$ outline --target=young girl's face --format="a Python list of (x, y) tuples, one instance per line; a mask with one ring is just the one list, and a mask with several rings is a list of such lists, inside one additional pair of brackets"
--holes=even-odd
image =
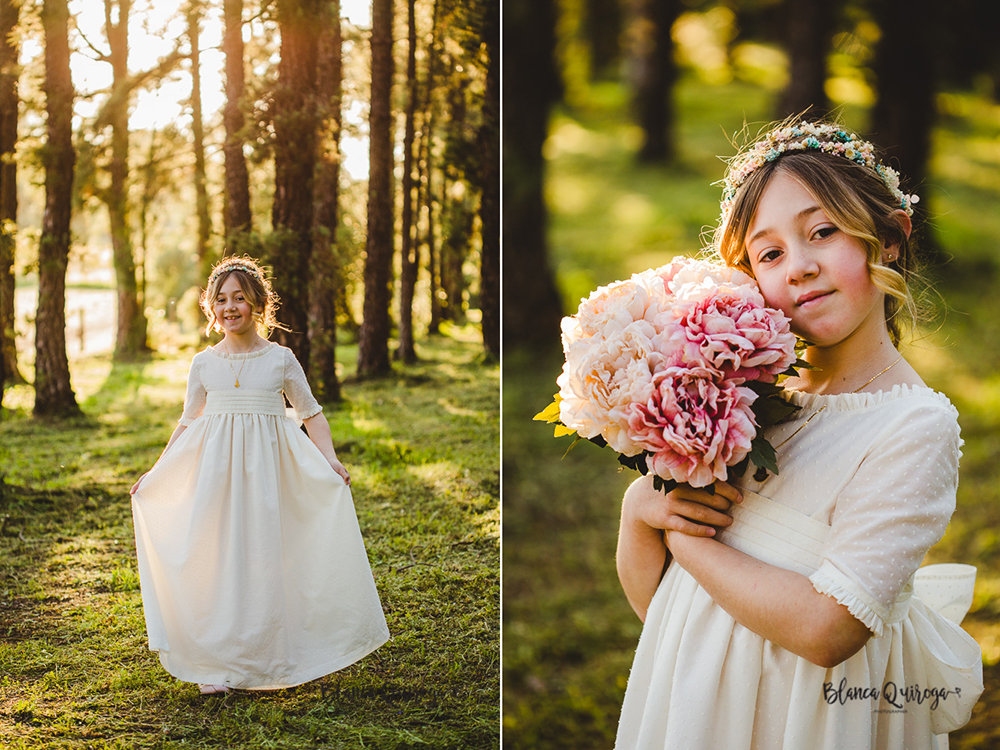
[(227, 335), (231, 333), (238, 335), (245, 334), (254, 329), (255, 323), (252, 315), (253, 311), (252, 306), (243, 293), (235, 274), (230, 274), (224, 281), (214, 302), (214, 310), (217, 321)]
[(883, 293), (875, 287), (870, 276), (864, 244), (837, 228), (813, 194), (800, 182), (786, 173), (777, 171), (764, 191), (747, 234), (746, 245), (751, 266), (767, 303), (785, 313), (791, 320), (791, 331), (812, 344), (823, 347), (832, 346), (863, 332), (876, 332), (879, 326), (885, 327)]

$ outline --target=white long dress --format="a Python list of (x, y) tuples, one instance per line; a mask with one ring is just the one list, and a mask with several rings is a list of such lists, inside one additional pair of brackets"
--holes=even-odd
[(748, 630), (727, 614), (683, 568), (672, 562), (650, 604), (627, 687), (616, 743), (618, 750), (664, 748), (683, 750), (923, 750), (939, 747), (937, 735), (963, 726), (983, 689), (980, 647), (967, 633), (913, 596), (912, 579), (927, 550), (940, 539), (954, 510), (961, 442), (955, 409), (943, 395), (922, 387), (898, 386), (887, 392), (822, 396), (796, 393), (789, 397), (802, 408), (794, 420), (775, 428), (768, 436), (778, 450), (780, 474), (759, 483), (746, 477), (743, 503), (733, 508), (734, 522), (718, 539), (760, 560), (808, 576), (816, 590), (833, 597), (872, 630), (873, 636), (859, 652), (831, 670), (819, 667)]
[(270, 689), (296, 685), (344, 668), (384, 644), (389, 635), (360, 532), (349, 488), (286, 412), (283, 392), (302, 420), (321, 411), (291, 350), (270, 342), (262, 351), (232, 356), (208, 347), (193, 358), (181, 424), (187, 428), (144, 478), (132, 501), (141, 589), (150, 649), (158, 652), (165, 670), (181, 680), (243, 688)]

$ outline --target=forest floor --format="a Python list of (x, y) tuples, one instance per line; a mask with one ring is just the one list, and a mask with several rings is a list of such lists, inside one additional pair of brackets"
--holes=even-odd
[[(621, 496), (636, 474), (621, 470), (611, 453), (584, 442), (567, 453), (571, 438), (553, 439), (551, 427), (530, 419), (551, 401), (562, 360), (557, 346), (547, 354), (505, 351), (503, 385), (503, 480), (504, 484), (503, 611), (504, 652), (503, 713), (505, 748), (531, 750), (611, 748), (640, 625), (620, 589), (615, 570), (615, 551)], [(905, 352), (929, 385), (946, 393), (959, 410), (964, 443), (957, 511), (943, 540), (929, 553), (928, 562), (972, 562), (979, 568), (975, 599), (963, 625), (982, 645), (986, 690), (966, 728), (951, 734), (952, 750), (1000, 747), (1000, 344), (1000, 317), (995, 313), (1000, 271), (1000, 108), (971, 95), (940, 96), (930, 186), (920, 190), (945, 262), (931, 272), (938, 283), (929, 300), (936, 320), (923, 326)], [(700, 249), (699, 235), (717, 218), (719, 191), (710, 184), (722, 178), (724, 165), (716, 156), (734, 151), (725, 137), (747, 122), (762, 124), (769, 120), (771, 97), (765, 90), (737, 83), (716, 87), (684, 81), (677, 87), (680, 157), (671, 168), (637, 167), (634, 157), (640, 134), (628, 120), (626, 91), (611, 84), (594, 89), (587, 104), (557, 112), (546, 147), (551, 247), (566, 311), (574, 312), (580, 299), (598, 286)], [(847, 122), (861, 128), (863, 112), (848, 109)]]
[[(145, 363), (114, 366), (106, 356), (72, 361), (73, 386), (86, 416), (67, 422), (37, 422), (30, 417), (32, 390), (27, 386), (7, 388), (0, 430), (0, 746), (7, 748), (383, 748), (494, 748), (499, 743), (499, 367), (483, 361), (477, 330), (454, 328), (419, 345), (420, 364), (397, 367), (392, 378), (345, 384), (345, 402), (325, 408), (339, 455), (351, 471), (356, 509), (392, 639), (370, 656), (336, 674), (292, 689), (201, 697), (195, 685), (171, 678), (147, 646), (136, 561), (128, 487), (157, 459), (180, 414), (191, 351), (155, 356)], [(357, 348), (342, 345), (338, 353), (344, 363), (352, 362)]]

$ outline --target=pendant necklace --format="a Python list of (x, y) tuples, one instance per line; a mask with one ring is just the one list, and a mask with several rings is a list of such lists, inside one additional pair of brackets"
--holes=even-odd
[[(229, 350), (228, 345), (226, 345), (227, 361), (234, 375), (235, 381), (235, 387), (239, 389), (240, 385), (239, 378), (248, 358), (246, 355), (244, 358), (238, 373), (233, 367), (231, 358), (232, 354)], [(252, 347), (243, 354), (247, 355), (255, 349), (258, 342), (256, 339)]]
[[(793, 438), (813, 420), (817, 416), (827, 409), (827, 405), (825, 404), (815, 412), (799, 427), (788, 437), (773, 448), (776, 451), (787, 443)], [(854, 394), (860, 391), (897, 364), (902, 359), (902, 355), (898, 355), (900, 356), (893, 362), (850, 393)], [(753, 478), (759, 482), (764, 482), (768, 475), (767, 470), (759, 467)]]

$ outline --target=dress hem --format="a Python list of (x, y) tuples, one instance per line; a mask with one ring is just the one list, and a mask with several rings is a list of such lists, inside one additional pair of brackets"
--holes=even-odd
[(246, 681), (237, 683), (227, 679), (220, 680), (217, 675), (213, 677), (205, 675), (196, 676), (191, 672), (173, 667), (169, 663), (169, 650), (150, 648), (150, 650), (158, 653), (160, 662), (164, 669), (178, 680), (199, 684), (221, 684), (234, 689), (259, 690), (272, 690), (289, 688), (304, 684), (343, 669), (355, 663), (373, 652), (388, 641), (390, 637), (387, 629), (350, 653), (298, 673), (280, 682), (269, 682), (258, 684), (250, 684)]

